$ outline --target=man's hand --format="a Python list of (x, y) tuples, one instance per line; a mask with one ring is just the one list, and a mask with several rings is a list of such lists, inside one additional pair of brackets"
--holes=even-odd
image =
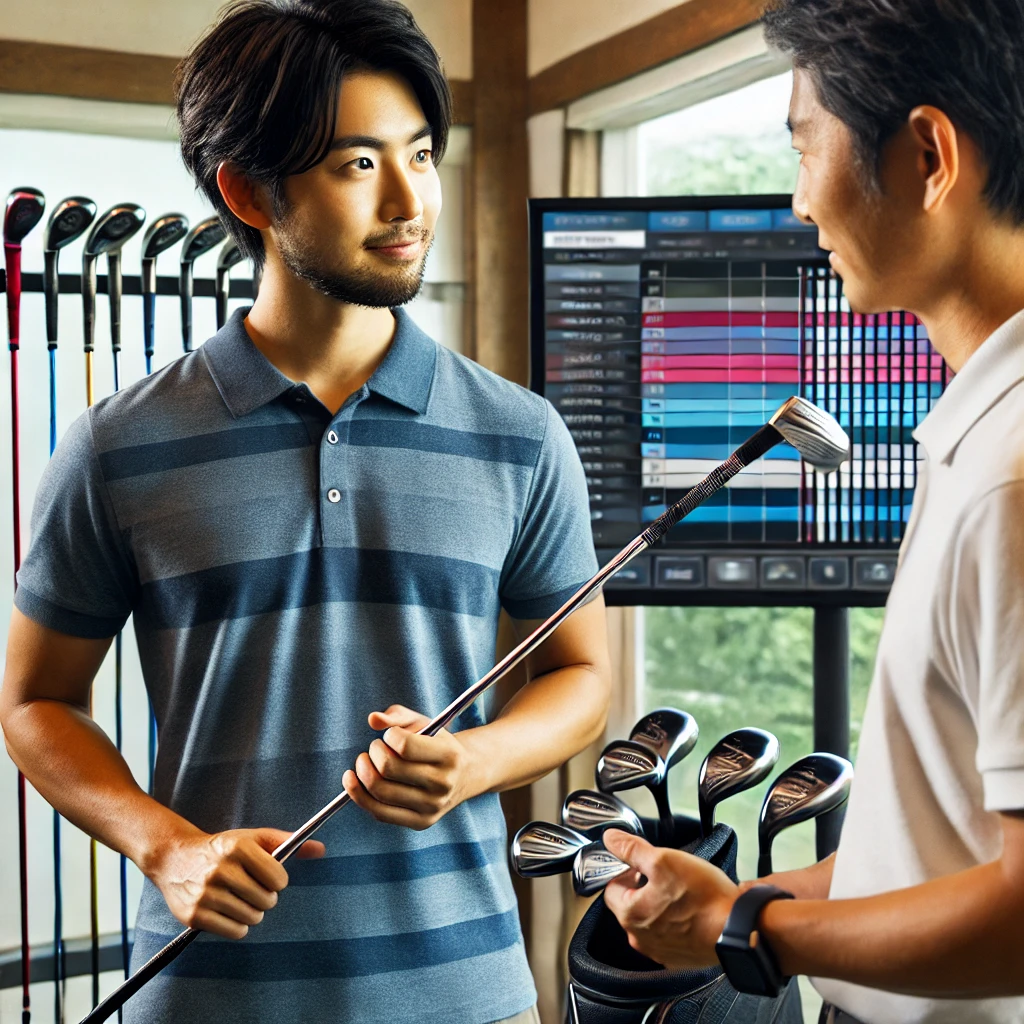
[(609, 884), (605, 892), (605, 902), (626, 932), (631, 946), (651, 959), (672, 970), (696, 968), (718, 964), (714, 948), (739, 889), (719, 868), (681, 851), (655, 847), (639, 837), (617, 830), (609, 830), (604, 835), (604, 844), (609, 851), (636, 869), (647, 881), (638, 888), (636, 875), (627, 874)]
[[(279, 892), (288, 885), (288, 876), (284, 866), (273, 858), (272, 851), (291, 834), (277, 829), (262, 828), (233, 830), (211, 835), (197, 829), (173, 841), (164, 843), (145, 860), (142, 866), (147, 876), (159, 887), (170, 910), (183, 925), (231, 939), (241, 939), (276, 905)], [(302, 858), (321, 858), (325, 851), (323, 844), (312, 840), (303, 844), (295, 856)]]
[(382, 738), (372, 741), (368, 753), (359, 754), (354, 771), (346, 771), (343, 777), (343, 786), (354, 802), (380, 821), (422, 830), (432, 825), (457, 805), (482, 791), (473, 784), (476, 776), (473, 757), (458, 737), (444, 730), (431, 737), (418, 735), (418, 731), (430, 721), (426, 716), (399, 705), (393, 705), (384, 712), (374, 712), (369, 717), (370, 728), (387, 730)]

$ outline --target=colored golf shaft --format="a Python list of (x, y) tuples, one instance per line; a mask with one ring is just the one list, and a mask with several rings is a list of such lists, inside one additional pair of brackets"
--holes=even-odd
[[(21, 254), (21, 247), (4, 243), (10, 359), (12, 430), (12, 470), (13, 530), (15, 589), (21, 558), (20, 514), (20, 454), (18, 358), (20, 342)], [(27, 846), (27, 815), (26, 782), (20, 770), (17, 775), (21, 950), (22, 958), (22, 1024), (30, 1022), (30, 955), (28, 909)]]
[[(574, 612), (602, 587), (606, 581), (638, 555), (658, 541), (674, 526), (698, 507), (744, 468), (783, 440), (782, 436), (773, 426), (766, 424), (719, 466), (616, 555), (554, 613), (479, 680), (467, 689), (420, 731), (421, 735), (433, 736), (449, 725), (485, 692), (534, 651)], [(106, 1019), (147, 982), (178, 957), (201, 933), (189, 927), (181, 932), (82, 1020), (81, 1024), (98, 1024)], [(347, 793), (343, 791), (273, 851), (274, 858), (283, 864), (336, 813), (351, 800)]]
[[(145, 369), (147, 377), (152, 371), (152, 358), (155, 350), (156, 260), (143, 260), (143, 270), (142, 274)], [(156, 752), (156, 728), (155, 717), (150, 706), (148, 718), (148, 791), (152, 794)]]

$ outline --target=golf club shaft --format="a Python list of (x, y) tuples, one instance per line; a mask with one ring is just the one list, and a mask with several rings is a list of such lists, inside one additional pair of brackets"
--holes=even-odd
[(108, 267), (108, 290), (110, 313), (110, 324), (112, 349), (115, 354), (115, 362), (121, 347), (121, 321), (122, 287), (121, 256), (119, 251), (112, 251), (107, 255)]
[(759, 853), (757, 868), (757, 877), (762, 878), (771, 874), (773, 870), (771, 850), (770, 845)]
[(180, 288), (181, 317), (183, 348), (186, 353), (192, 351), (192, 310), (193, 288), (193, 266), (191, 262), (181, 262), (179, 290)]
[[(671, 528), (705, 501), (744, 468), (782, 441), (782, 435), (773, 427), (766, 424), (719, 466), (617, 554), (555, 612), (490, 670), (420, 730), (420, 734), (431, 736), (445, 728), (492, 686), (534, 651), (575, 611), (603, 586), (606, 581), (638, 555), (662, 538)], [(200, 933), (190, 927), (178, 935), (82, 1020), (81, 1024), (98, 1024), (106, 1019), (149, 980), (175, 959)], [(343, 791), (291, 835), (273, 851), (274, 858), (283, 864), (338, 811), (351, 801), (348, 793)]]
[(228, 304), (228, 295), (230, 284), (229, 269), (218, 267), (216, 274), (216, 326), (219, 331), (226, 323)]
[(59, 282), (58, 271), (58, 261), (59, 251), (55, 249), (44, 251), (44, 288), (46, 329), (48, 345), (51, 350), (56, 347), (57, 341), (58, 309)]

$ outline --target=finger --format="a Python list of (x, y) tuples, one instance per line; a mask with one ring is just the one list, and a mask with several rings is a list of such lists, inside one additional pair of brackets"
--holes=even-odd
[(357, 760), (355, 770), (359, 780), (370, 797), (379, 802), (390, 806), (407, 808), (421, 814), (432, 814), (438, 809), (436, 797), (419, 787), (391, 781), (384, 778), (374, 765), (367, 754), (361, 754)]
[(251, 876), (240, 863), (223, 863), (213, 880), (214, 886), (227, 889), (237, 897), (260, 911), (272, 909), (278, 902), (278, 893), (264, 887)]
[(215, 911), (199, 907), (195, 910), (188, 920), (182, 920), (182, 924), (194, 929), (225, 938), (235, 940), (243, 939), (248, 933), (249, 927), (242, 924)]
[(425, 736), (401, 727), (391, 727), (384, 734), (382, 741), (404, 760), (427, 764), (444, 765), (451, 763), (457, 753), (456, 742), (450, 732), (442, 730), (434, 736)]
[(392, 705), (383, 712), (373, 711), (368, 717), (368, 723), (373, 730), (383, 730), (393, 726), (410, 729), (412, 731), (417, 731), (427, 725), (430, 720), (427, 716), (401, 705)]
[(444, 771), (438, 766), (416, 761), (405, 760), (381, 740), (375, 740), (370, 745), (368, 755), (374, 767), (383, 778), (393, 782), (402, 783), (422, 789), (435, 794), (440, 794), (449, 790)]
[(229, 888), (215, 887), (206, 892), (202, 899), (202, 906), (206, 909), (211, 910), (227, 918), (246, 926), (254, 926), (262, 922), (265, 911), (245, 898), (241, 898)]
[(318, 859), (324, 857), (326, 853), (326, 848), (324, 843), (313, 840), (308, 840), (300, 846), (295, 855), (299, 859)]
[(277, 829), (264, 828), (252, 830), (249, 835), (252, 841), (240, 843), (237, 848), (237, 860), (258, 883), (272, 891), (280, 891), (288, 885), (287, 871), (270, 853), (290, 837), (290, 833)]
[(434, 817), (420, 815), (406, 808), (390, 806), (377, 801), (369, 795), (354, 772), (350, 770), (343, 775), (343, 787), (355, 803), (378, 820), (386, 823), (398, 825), (416, 830), (422, 830), (433, 824)]
[(602, 839), (606, 849), (621, 860), (627, 863), (649, 878), (656, 869), (655, 861), (658, 855), (657, 849), (641, 837), (616, 829), (610, 829), (604, 832)]

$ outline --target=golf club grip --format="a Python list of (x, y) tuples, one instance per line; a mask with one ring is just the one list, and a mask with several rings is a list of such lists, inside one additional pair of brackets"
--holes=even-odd
[(151, 358), (155, 350), (155, 309), (156, 297), (154, 293), (148, 291), (143, 293), (144, 342), (144, 356)]
[(48, 348), (53, 349), (57, 348), (58, 330), (58, 294), (59, 290), (58, 267), (58, 249), (44, 251), (44, 288), (46, 331)]
[(191, 263), (181, 263), (180, 291), (182, 334), (184, 351), (189, 353), (192, 349), (192, 310), (193, 288), (193, 272)]
[(94, 348), (95, 318), (96, 308), (96, 262), (95, 257), (86, 256), (83, 262), (82, 283), (83, 315), (83, 347), (86, 354), (91, 353)]
[(8, 325), (9, 341), (9, 347), (12, 352), (18, 349), (20, 340), (20, 302), (22, 286), (21, 277), (21, 247), (4, 243), (5, 257)]
[(179, 956), (201, 934), (198, 930), (190, 928), (183, 931), (164, 947), (100, 1003), (82, 1020), (79, 1024), (96, 1024), (105, 1021), (124, 1005), (126, 1001)]
[(110, 311), (110, 321), (112, 349), (115, 353), (121, 350), (121, 326), (122, 280), (120, 256), (120, 252), (110, 252), (107, 257), (108, 263), (108, 288)]
[(770, 850), (759, 854), (757, 869), (757, 878), (763, 878), (771, 874), (773, 869), (771, 853)]

